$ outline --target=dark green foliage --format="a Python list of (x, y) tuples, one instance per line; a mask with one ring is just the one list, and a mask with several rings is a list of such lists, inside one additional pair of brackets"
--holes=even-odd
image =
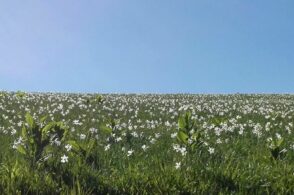
[(21, 135), (23, 139), (23, 144), (19, 144), (16, 149), (20, 153), (24, 155), (26, 159), (30, 162), (30, 165), (34, 168), (41, 159), (44, 158), (44, 154), (46, 149), (49, 149), (50, 145), (50, 135), (56, 134), (55, 135), (55, 139), (59, 139), (60, 141), (64, 141), (65, 138), (68, 131), (66, 127), (64, 126), (62, 122), (51, 122), (46, 125), (42, 128), (41, 125), (46, 119), (46, 117), (43, 117), (38, 125), (32, 117), (28, 112), (25, 117), (27, 125), (29, 126), (27, 128), (24, 124), (21, 131)]

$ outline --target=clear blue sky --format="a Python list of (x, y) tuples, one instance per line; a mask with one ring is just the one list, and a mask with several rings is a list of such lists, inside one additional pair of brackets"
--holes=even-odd
[(96, 0), (86, 0), (14, 1), (6, 0), (1, 2), (0, 9), (0, 90), (50, 91), (69, 92), (94, 92), (183, 93), (233, 93), (237, 92), (246, 93), (294, 93), (294, 0), (199, 0)]

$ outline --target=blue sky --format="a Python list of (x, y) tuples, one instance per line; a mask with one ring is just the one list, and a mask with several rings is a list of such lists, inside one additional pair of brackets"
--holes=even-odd
[(51, 91), (64, 92), (142, 93), (294, 93), (294, 0), (289, 0), (247, 0), (190, 0), (147, 0), (90, 0), (86, 1), (74, 0), (28, 1), (1, 1), (0, 11), (0, 90)]

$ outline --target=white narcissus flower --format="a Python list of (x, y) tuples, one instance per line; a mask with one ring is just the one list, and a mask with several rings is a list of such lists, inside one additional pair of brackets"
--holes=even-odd
[(66, 151), (69, 152), (72, 148), (73, 147), (69, 144), (67, 144), (66, 146), (65, 144)]
[(110, 144), (109, 144), (105, 146), (104, 149), (106, 151), (110, 149)]
[(176, 169), (179, 169), (181, 166), (181, 162), (177, 162), (175, 166)]
[(15, 135), (17, 131), (15, 130), (17, 129), (13, 129), (12, 131), (11, 129), (11, 135)]
[(75, 125), (79, 125), (79, 126), (83, 124), (78, 120), (74, 120), (73, 123)]
[(280, 134), (278, 133), (276, 133), (276, 135), (277, 139), (281, 139), (282, 138)]
[(134, 152), (134, 150), (129, 150), (127, 153), (127, 155), (128, 157), (132, 155)]
[(171, 134), (171, 138), (176, 138), (178, 133), (176, 132)]
[(86, 136), (85, 134), (80, 134), (80, 139), (83, 140), (87, 137)]
[(215, 150), (214, 148), (210, 147), (209, 146), (208, 152), (211, 154), (213, 154)]
[(95, 128), (90, 128), (89, 130), (92, 134), (97, 133), (98, 130)]
[(142, 145), (142, 148), (145, 152), (149, 147), (145, 145)]
[(156, 133), (155, 136), (155, 138), (159, 138), (161, 136), (160, 133)]
[(285, 148), (281, 150), (280, 153), (286, 153), (287, 151), (287, 149)]
[(57, 140), (59, 139), (57, 138), (52, 142), (58, 146), (62, 145), (61, 144), (61, 141)]
[(68, 161), (68, 156), (64, 155), (61, 157), (61, 163), (67, 163)]
[(180, 151), (183, 157), (184, 156), (187, 154), (187, 151), (185, 147), (182, 147), (180, 150)]
[(122, 140), (122, 139), (123, 138), (119, 137), (114, 140), (117, 142), (118, 142)]
[(156, 139), (152, 138), (150, 141), (151, 144), (154, 144), (156, 141)]

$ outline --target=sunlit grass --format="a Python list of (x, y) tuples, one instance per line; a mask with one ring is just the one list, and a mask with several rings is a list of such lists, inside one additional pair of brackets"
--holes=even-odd
[(72, 194), (170, 194), (189, 193), (193, 194), (206, 193), (239, 193), (243, 194), (254, 193), (264, 194), (281, 193), (289, 194), (294, 192), (294, 150), (293, 133), (294, 96), (287, 95), (156, 95), (60, 94), (36, 94), (22, 92), (12, 93), (0, 92), (0, 192), (4, 194), (53, 194), (57, 193)]

